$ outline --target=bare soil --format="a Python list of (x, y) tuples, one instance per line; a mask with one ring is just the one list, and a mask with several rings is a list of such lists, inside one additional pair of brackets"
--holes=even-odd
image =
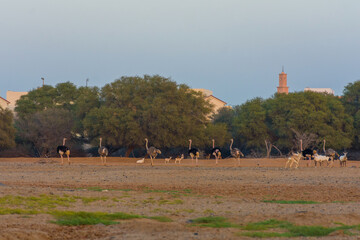
[[(119, 224), (107, 226), (101, 224), (90, 226), (60, 226), (53, 223), (54, 217), (48, 214), (22, 215), (0, 215), (0, 240), (7, 239), (150, 239), (251, 239), (235, 235), (241, 230), (232, 228), (208, 228), (192, 226), (191, 219), (209, 216), (221, 216), (240, 224), (271, 219), (285, 220), (300, 225), (309, 225), (334, 226), (338, 223), (350, 225), (360, 224), (360, 161), (349, 161), (346, 167), (340, 168), (337, 160), (333, 167), (306, 167), (306, 161), (301, 161), (299, 169), (284, 169), (286, 159), (242, 159), (240, 165), (236, 167), (234, 159), (219, 160), (219, 164), (215, 166), (215, 160), (200, 160), (198, 167), (192, 165), (189, 159), (182, 160), (181, 164), (174, 164), (174, 160), (165, 165), (164, 159), (156, 159), (153, 168), (148, 158), (143, 164), (136, 164), (137, 158), (108, 158), (108, 166), (102, 166), (100, 158), (71, 158), (71, 165), (62, 164), (59, 158), (48, 159), (32, 158), (0, 158), (0, 198), (10, 195), (24, 197), (45, 195), (72, 196), (103, 199), (87, 203), (79, 201), (67, 207), (57, 206), (59, 210), (115, 213), (121, 212), (153, 216), (167, 216), (174, 222), (160, 222), (149, 219), (121, 220)], [(293, 200), (316, 201), (320, 204), (287, 204), (267, 203), (263, 200)], [(339, 231), (321, 239), (358, 239), (358, 236), (348, 236)]]

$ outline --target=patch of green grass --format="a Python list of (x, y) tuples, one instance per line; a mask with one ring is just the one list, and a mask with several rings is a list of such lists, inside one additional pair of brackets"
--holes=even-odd
[(195, 225), (203, 227), (222, 228), (229, 228), (236, 227), (238, 226), (229, 222), (228, 222), (226, 218), (217, 216), (208, 216), (210, 217), (205, 217), (197, 218), (192, 220), (193, 225)]
[(0, 198), (0, 206), (14, 207), (18, 207), (20, 206), (26, 209), (50, 209), (54, 208), (58, 206), (62, 206), (69, 207), (71, 204), (76, 202), (76, 198), (74, 197), (69, 196), (65, 195), (63, 197), (55, 195), (48, 195), (42, 194), (38, 196), (31, 196), (27, 197), (19, 196), (6, 195), (6, 196)]
[(214, 214), (215, 212), (214, 211), (210, 209), (206, 209), (206, 211), (205, 209), (203, 213), (209, 215), (210, 214)]
[[(349, 226), (347, 225), (343, 225), (336, 227), (311, 226), (305, 226), (295, 225), (289, 222), (285, 221), (281, 221), (273, 219), (268, 220), (260, 222), (250, 223), (244, 226), (239, 227), (243, 230), (250, 230), (254, 232), (243, 232), (238, 234), (244, 236), (263, 238), (278, 237), (301, 237), (299, 236), (308, 237), (315, 237), (326, 236), (335, 231), (343, 230), (345, 234), (354, 234), (347, 230), (353, 229), (357, 229), (360, 225)], [(261, 232), (264, 230), (268, 230), (270, 229), (281, 229), (287, 231), (282, 233), (272, 232)]]
[(296, 200), (264, 200), (261, 202), (269, 203), (286, 204), (320, 204), (321, 202), (312, 201)]
[[(295, 225), (289, 222), (272, 219), (264, 221), (249, 223), (245, 225), (241, 225), (232, 223), (225, 218), (221, 217), (209, 216), (211, 217), (205, 217), (192, 220), (192, 225), (204, 227), (221, 228), (238, 228), (244, 231), (236, 234), (240, 236), (245, 236), (259, 238), (284, 237), (316, 237), (327, 236), (333, 232), (341, 230), (344, 234), (351, 235), (356, 235), (349, 230), (360, 230), (360, 225), (351, 225), (351, 226), (342, 224), (337, 227), (309, 226)], [(276, 229), (281, 230), (280, 232), (276, 232)]]
[(107, 225), (118, 224), (117, 220), (126, 220), (139, 218), (143, 218), (152, 219), (162, 222), (169, 222), (173, 221), (170, 218), (162, 216), (157, 216), (151, 217), (134, 214), (129, 214), (121, 212), (114, 213), (92, 212), (83, 212), (61, 211), (55, 211), (50, 213), (57, 219), (53, 222), (59, 225), (72, 226), (87, 225), (91, 225), (102, 224)]
[(37, 214), (42, 213), (36, 210), (27, 209), (23, 209), (15, 208), (17, 209), (9, 208), (0, 208), (0, 215), (14, 214), (27, 215), (29, 215)]
[(290, 233), (284, 232), (286, 233), (270, 232), (247, 232), (243, 233), (238, 233), (235, 235), (251, 237), (256, 238), (264, 238), (281, 237), (293, 237)]
[(158, 201), (158, 205), (162, 205), (167, 204), (172, 205), (183, 204), (184, 202), (183, 200), (179, 199), (170, 200), (166, 199), (159, 199)]
[(270, 219), (270, 220), (263, 221), (251, 223), (248, 223), (247, 225), (240, 227), (244, 230), (253, 230), (251, 231), (258, 230), (265, 230), (275, 228), (285, 228), (291, 223), (285, 222), (287, 221), (282, 221), (274, 219)]
[(184, 212), (189, 213), (193, 213), (196, 211), (193, 209), (180, 209), (176, 210), (176, 213)]
[(108, 199), (108, 197), (79, 197), (79, 199), (81, 199), (84, 204), (87, 204), (98, 201), (107, 201)]

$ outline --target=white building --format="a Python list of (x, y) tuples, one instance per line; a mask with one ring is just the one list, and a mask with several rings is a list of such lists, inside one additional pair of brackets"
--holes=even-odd
[(19, 92), (11, 91), (7, 91), (6, 96), (7, 100), (9, 103), (8, 108), (12, 111), (14, 112), (16, 104), (16, 101), (20, 99), (21, 96), (26, 95), (29, 93), (27, 92)]
[(213, 105), (213, 109), (212, 113), (214, 114), (218, 113), (219, 109), (225, 107), (230, 107), (225, 105), (227, 105), (227, 103), (219, 99), (214, 96), (213, 95), (213, 91), (205, 89), (191, 89), (198, 92), (201, 92), (206, 100)]
[(334, 90), (333, 90), (330, 88), (310, 88), (308, 87), (303, 90), (305, 91), (310, 91), (314, 92), (323, 93), (334, 95), (335, 94)]
[(10, 102), (5, 99), (1, 97), (0, 98), (0, 107), (3, 109), (9, 108), (8, 107), (10, 103)]

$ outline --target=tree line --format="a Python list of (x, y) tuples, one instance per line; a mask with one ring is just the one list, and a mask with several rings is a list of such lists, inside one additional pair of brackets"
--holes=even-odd
[(0, 149), (14, 149), (30, 156), (55, 156), (56, 146), (61, 145), (63, 138), (71, 139), (72, 152), (80, 155), (85, 153), (82, 147), (86, 143), (97, 147), (99, 137), (103, 137), (103, 143), (112, 151), (126, 147), (126, 155), (144, 146), (144, 138), (148, 138), (151, 145), (164, 149), (180, 149), (185, 150), (188, 145), (188, 139), (192, 139), (194, 146), (204, 149), (211, 147), (211, 139), (215, 139), (216, 145), (228, 149), (230, 138), (234, 138), (234, 146), (239, 147), (244, 153), (256, 156), (263, 156), (272, 152), (285, 153), (300, 148), (299, 141), (303, 139), (303, 147), (320, 148), (323, 140), (326, 139), (327, 147), (338, 150), (359, 148), (360, 122), (360, 80), (349, 84), (344, 88), (343, 97), (311, 92), (298, 92), (286, 94), (276, 94), (269, 99), (255, 98), (232, 108), (224, 108), (210, 118), (212, 105), (203, 99), (201, 93), (192, 90), (184, 84), (178, 84), (170, 79), (158, 75), (138, 77), (122, 77), (100, 89), (96, 87), (77, 87), (71, 82), (59, 83), (54, 87), (48, 85), (32, 90), (17, 101), (15, 118), (9, 110), (0, 109)]

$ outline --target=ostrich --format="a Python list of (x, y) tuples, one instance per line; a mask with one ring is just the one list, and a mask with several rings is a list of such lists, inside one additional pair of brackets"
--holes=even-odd
[(102, 146), (102, 138), (99, 138), (100, 141), (99, 146), (98, 152), (99, 154), (103, 165), (106, 165), (106, 158), (108, 154), (108, 149), (104, 146)]
[(64, 154), (68, 155), (67, 156), (69, 166), (70, 164), (69, 156), (70, 154), (70, 149), (66, 146), (65, 145), (65, 141), (68, 139), (64, 138), (63, 139), (63, 143), (62, 147), (61, 145), (57, 147), (57, 153), (59, 153), (61, 157), (62, 162), (62, 166), (64, 164), (63, 155)]
[(198, 149), (196, 148), (191, 148), (192, 141), (193, 140), (189, 139), (189, 149), (188, 153), (190, 156), (192, 160), (192, 164), (193, 164), (193, 160), (194, 156), (196, 160), (196, 166), (198, 166), (198, 159), (200, 154)]
[(237, 163), (238, 161), (238, 165), (240, 165), (240, 156), (243, 156), (244, 158), (244, 154), (237, 148), (232, 149), (234, 148), (232, 148), (233, 142), (235, 140), (231, 139), (230, 150), (231, 155), (235, 158), (235, 166), (236, 164), (236, 160), (238, 160)]
[(216, 147), (215, 146), (215, 141), (216, 140), (212, 139), (213, 144), (213, 148), (211, 154), (215, 156), (216, 162), (217, 165), (218, 163), (218, 159), (221, 158), (221, 153), (220, 148)]
[(151, 166), (153, 166), (153, 159), (155, 159), (158, 154), (161, 154), (161, 151), (158, 149), (152, 146), (149, 149), (148, 144), (148, 140), (149, 139), (145, 138), (146, 143), (146, 147), (147, 153), (150, 157), (151, 159)]

